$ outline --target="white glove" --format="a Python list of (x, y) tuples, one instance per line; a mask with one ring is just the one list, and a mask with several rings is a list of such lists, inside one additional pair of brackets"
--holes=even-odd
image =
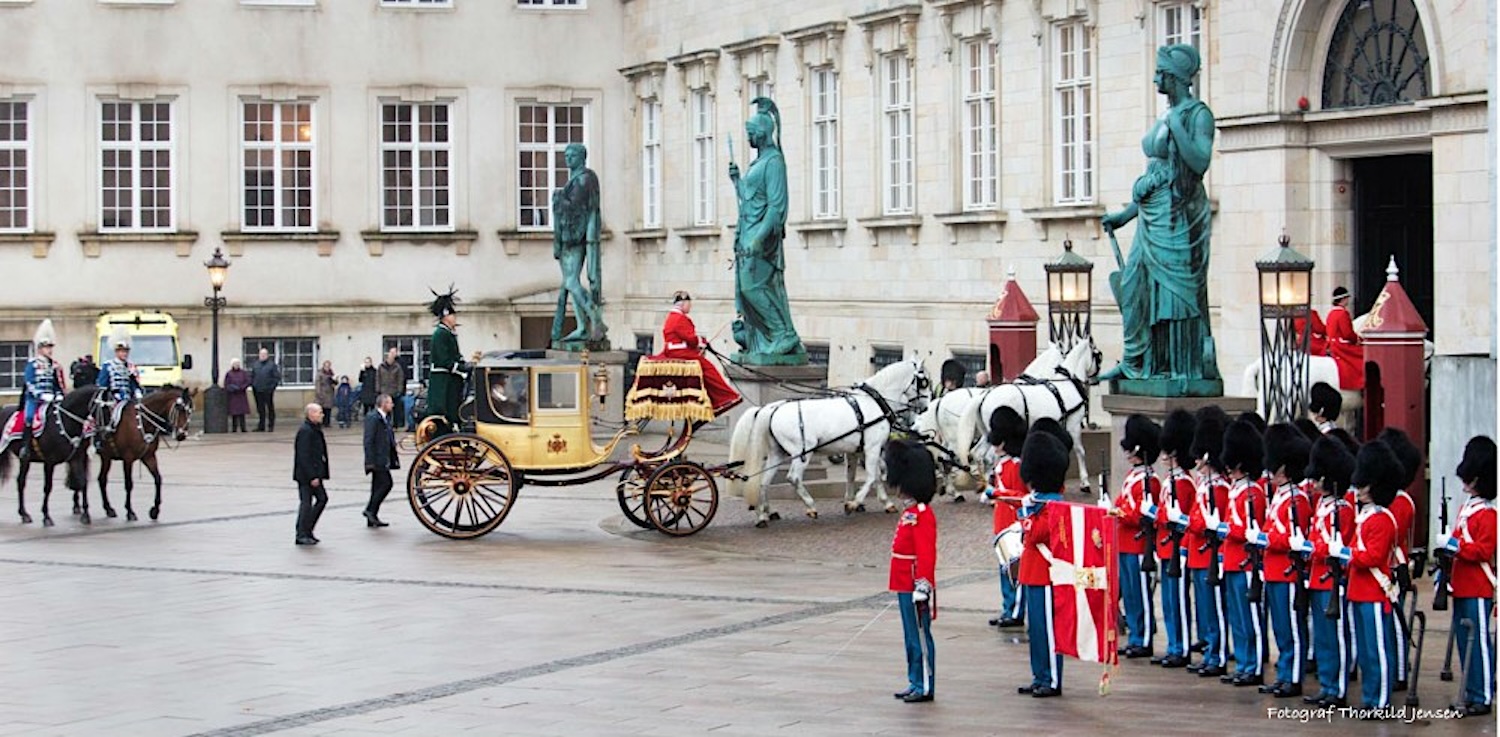
[(1021, 500), (1021, 504), (1018, 513), (1018, 518), (1025, 518), (1029, 517), (1036, 512), (1040, 505), (1034, 493), (1027, 493)]
[(1188, 525), (1190, 521), (1188, 516), (1184, 514), (1175, 506), (1168, 507), (1168, 521), (1171, 525), (1184, 527)]
[(1257, 527), (1253, 527), (1251, 530), (1247, 531), (1247, 544), (1256, 547), (1264, 548), (1268, 546), (1268, 535)]
[(1157, 516), (1158, 512), (1158, 507), (1154, 502), (1148, 499), (1140, 510), (1143, 517), (1154, 520)]
[(40, 399), (44, 402), (50, 403), (54, 402), (58, 399), (58, 395), (54, 393), (48, 392), (40, 395)]
[(915, 582), (913, 593), (913, 602), (918, 603), (927, 602), (931, 597), (933, 589), (932, 584), (925, 579), (920, 579)]
[(1305, 537), (1299, 529), (1294, 529), (1289, 540), (1289, 547), (1294, 553), (1309, 554), (1313, 551), (1313, 545)]
[(1205, 529), (1212, 531), (1217, 529), (1220, 524), (1220, 519), (1216, 512), (1211, 509), (1207, 509), (1202, 514)]

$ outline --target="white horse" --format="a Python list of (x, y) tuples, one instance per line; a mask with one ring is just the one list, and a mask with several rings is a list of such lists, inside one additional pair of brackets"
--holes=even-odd
[(768, 488), (778, 466), (788, 464), (787, 478), (805, 505), (808, 517), (816, 518), (818, 512), (802, 478), (812, 455), (847, 455), (852, 482), (854, 455), (861, 454), (866, 478), (856, 495), (851, 482), (846, 489), (843, 506), (846, 514), (861, 508), (872, 486), (877, 486), (879, 497), (887, 513), (897, 510), (881, 481), (881, 451), (892, 430), (892, 421), (906, 413), (922, 411), (931, 396), (931, 383), (919, 358), (890, 364), (865, 381), (835, 396), (786, 400), (751, 409), (742, 415), (732, 434), (730, 460), (745, 462), (738, 472), (746, 479), (730, 483), (731, 494), (738, 490), (752, 509), (758, 510), (757, 527), (764, 527), (771, 519)]

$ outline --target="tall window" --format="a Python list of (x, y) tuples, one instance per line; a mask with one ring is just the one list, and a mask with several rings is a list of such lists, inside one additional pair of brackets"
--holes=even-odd
[(383, 103), (380, 145), (382, 168), (382, 229), (389, 230), (451, 229), (453, 225), (451, 179), (452, 140), (450, 119), (451, 107), (449, 103)]
[(1082, 22), (1074, 22), (1056, 26), (1054, 34), (1054, 80), (1055, 198), (1058, 204), (1092, 203), (1094, 197), (1093, 124), (1092, 97), (1093, 76), (1092, 59), (1087, 30)]
[(887, 215), (911, 214), (914, 210), (914, 181), (912, 75), (911, 62), (903, 52), (884, 55), (881, 60), (881, 98), (883, 114), (882, 139), (882, 165), (884, 169), (883, 213)]
[(270, 352), (270, 357), (280, 366), (283, 386), (311, 386), (314, 382), (317, 365), (318, 338), (262, 337), (249, 337), (243, 339), (243, 347), (244, 365), (248, 368), (258, 361), (258, 352), (263, 348)]
[(22, 389), (24, 385), (24, 374), (25, 366), (30, 357), (32, 347), (29, 343), (22, 341), (8, 342), (0, 342), (0, 390), (13, 391)]
[(764, 97), (774, 99), (774, 85), (767, 77), (760, 77), (749, 81), (750, 101), (760, 97)]
[(662, 158), (661, 115), (662, 107), (659, 101), (652, 100), (641, 102), (641, 147), (642, 197), (642, 225), (646, 228), (659, 228), (662, 224)]
[(166, 101), (140, 102), (105, 101), (101, 103), (100, 182), (100, 229), (111, 231), (168, 231), (174, 227), (173, 210), (174, 173), (172, 103)]
[(31, 213), (31, 127), (29, 117), (30, 104), (23, 100), (0, 100), (0, 232), (27, 232), (33, 228)]
[(569, 173), (564, 154), (567, 146), (572, 143), (586, 144), (586, 107), (582, 105), (551, 105), (528, 103), (519, 106), (518, 172), (519, 224), (522, 229), (543, 230), (551, 227), (551, 195), (554, 190), (562, 188), (568, 181)]
[(426, 380), (430, 372), (431, 335), (391, 336), (382, 337), (382, 358), (392, 348), (396, 348), (398, 352), (397, 361), (403, 368), (408, 384)]
[(952, 354), (953, 358), (963, 365), (965, 370), (965, 386), (975, 386), (975, 377), (979, 372), (987, 370), (987, 356), (981, 352), (955, 351)]
[(1189, 0), (1162, 5), (1158, 7), (1160, 45), (1189, 44), (1202, 51), (1202, 9)]
[(313, 106), (311, 102), (278, 103), (259, 101), (245, 101), (242, 107), (243, 225), (244, 230), (312, 230), (315, 226), (313, 214), (314, 143)]
[(902, 360), (904, 351), (903, 347), (899, 346), (873, 346), (872, 351), (871, 360), (872, 370), (877, 372), (884, 368)]
[(517, 4), (522, 7), (543, 7), (582, 8), (586, 6), (586, 0), (517, 0)]
[(813, 136), (813, 213), (815, 219), (836, 218), (841, 215), (839, 140), (839, 104), (838, 73), (831, 67), (819, 67), (811, 71), (811, 97)]
[(964, 209), (969, 210), (991, 209), (997, 205), (998, 181), (997, 72), (997, 47), (986, 38), (966, 41), (963, 50), (963, 157)]
[(693, 138), (694, 208), (694, 225), (712, 225), (715, 221), (715, 190), (714, 186), (715, 162), (715, 123), (713, 113), (713, 96), (708, 90), (695, 90), (692, 94), (691, 111)]

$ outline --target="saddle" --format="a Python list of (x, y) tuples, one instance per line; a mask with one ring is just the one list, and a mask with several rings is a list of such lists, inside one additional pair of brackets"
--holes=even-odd
[[(0, 435), (0, 447), (5, 447), (22, 435), (22, 428), (24, 413), (20, 408), (8, 420)], [(32, 423), (32, 434), (33, 438), (39, 437), (44, 429), (47, 405), (43, 405), (38, 408)]]

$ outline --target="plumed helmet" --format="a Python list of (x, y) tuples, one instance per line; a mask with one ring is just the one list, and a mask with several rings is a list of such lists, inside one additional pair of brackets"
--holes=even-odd
[(1154, 462), (1159, 454), (1161, 428), (1152, 420), (1142, 415), (1134, 414), (1127, 418), (1120, 446), (1126, 453), (1137, 456), (1148, 464)]
[(1317, 382), (1310, 387), (1309, 398), (1309, 410), (1331, 421), (1337, 419), (1341, 411), (1342, 405), (1342, 397), (1337, 389), (1324, 382)]
[(1389, 506), (1396, 494), (1400, 480), (1405, 475), (1405, 469), (1393, 450), (1383, 441), (1377, 439), (1364, 444), (1359, 450), (1351, 483), (1356, 488), (1368, 487), (1371, 500), (1382, 507)]
[(1196, 421), (1192, 413), (1180, 408), (1173, 411), (1165, 418), (1160, 435), (1159, 442), (1161, 452), (1170, 453), (1180, 467), (1190, 469), (1194, 466), (1192, 447), (1196, 426)]
[(109, 342), (111, 350), (122, 348), (129, 349), (133, 346), (130, 334), (124, 326), (116, 326), (111, 333)]
[(1382, 441), (1393, 451), (1405, 470), (1399, 481), (1398, 489), (1404, 489), (1409, 488), (1422, 472), (1424, 459), (1422, 451), (1413, 443), (1410, 437), (1404, 430), (1394, 427), (1385, 427), (1376, 438)]
[(451, 284), (449, 289), (445, 294), (440, 294), (433, 290), (428, 290), (432, 292), (434, 299), (428, 306), (429, 311), (436, 317), (440, 319), (448, 315), (457, 313), (456, 306), (458, 299), (456, 296), (456, 291)]
[(1303, 473), (1303, 477), (1318, 481), (1326, 494), (1338, 494), (1348, 489), (1355, 465), (1355, 458), (1346, 445), (1336, 438), (1325, 435), (1314, 441), (1309, 452), (1309, 461)]
[(35, 332), (33, 340), (34, 346), (38, 347), (55, 345), (56, 339), (56, 333), (50, 318), (42, 320)]
[(1195, 433), (1191, 451), (1194, 461), (1202, 460), (1216, 470), (1222, 472), (1226, 469), (1221, 459), (1225, 429), (1228, 424), (1227, 414), (1215, 404), (1198, 409), (1196, 414)]
[(966, 370), (963, 364), (955, 359), (951, 358), (944, 361), (941, 366), (940, 373), (940, 381), (945, 382), (950, 382), (956, 386), (963, 386), (966, 375)]
[(1466, 483), (1472, 482), (1480, 497), (1491, 500), (1496, 499), (1496, 460), (1497, 450), (1495, 441), (1489, 437), (1480, 435), (1470, 439), (1466, 445), (1462, 458), (1456, 469), (1456, 475)]
[(1323, 435), (1318, 429), (1316, 424), (1306, 417), (1300, 417), (1293, 420), (1291, 424), (1304, 434), (1310, 443), (1315, 441)]
[(1001, 406), (992, 413), (989, 419), (988, 441), (993, 446), (1000, 447), (1008, 454), (1018, 456), (1023, 447), (1027, 433), (1027, 427), (1024, 419), (1013, 409), (1007, 406)]
[(1242, 413), (1235, 419), (1251, 424), (1257, 432), (1263, 435), (1267, 428), (1267, 422), (1261, 415), (1253, 411), (1247, 411)]
[(1238, 470), (1252, 478), (1258, 478), (1263, 470), (1264, 446), (1262, 437), (1251, 423), (1241, 420), (1236, 420), (1225, 429), (1221, 459), (1226, 470)]
[(884, 450), (887, 486), (897, 488), (902, 493), (921, 503), (929, 503), (935, 494), (936, 482), (936, 467), (931, 455), (921, 444), (908, 440), (894, 440), (887, 443)]
[(1040, 430), (1053, 435), (1063, 446), (1065, 453), (1073, 452), (1073, 439), (1063, 426), (1054, 418), (1042, 418), (1035, 421), (1030, 429), (1034, 432)]
[(1274, 473), (1280, 469), (1288, 479), (1294, 483), (1302, 480), (1309, 460), (1309, 455), (1312, 443), (1293, 425), (1285, 423), (1278, 423), (1267, 428), (1263, 436), (1264, 448), (1264, 468)]
[(1022, 479), (1035, 493), (1052, 493), (1060, 491), (1063, 487), (1069, 466), (1068, 450), (1052, 433), (1034, 429), (1026, 437), (1021, 459), (1020, 472)]

